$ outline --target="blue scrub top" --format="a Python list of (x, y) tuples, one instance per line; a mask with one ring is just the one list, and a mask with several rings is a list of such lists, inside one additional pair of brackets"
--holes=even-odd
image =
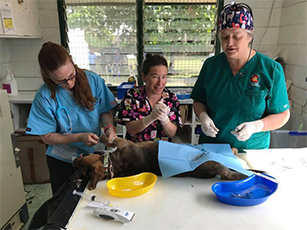
[[(117, 105), (116, 100), (113, 95), (104, 82), (102, 78), (93, 72), (85, 70), (93, 95), (96, 100), (95, 108), (91, 111), (81, 106), (75, 101), (71, 92), (61, 87), (57, 87), (56, 92), (57, 101), (51, 97), (51, 92), (46, 84), (42, 85), (36, 94), (32, 104), (27, 125), (26, 133), (33, 135), (44, 135), (50, 133), (61, 133), (65, 134), (69, 129), (71, 134), (78, 133), (92, 132), (99, 136), (101, 135), (101, 130), (100, 115), (103, 113), (108, 112)], [(71, 158), (79, 156), (82, 153), (90, 153), (94, 152), (94, 147), (88, 147), (82, 142), (77, 142), (63, 145), (49, 145), (46, 154), (66, 162), (71, 162)], [(61, 106), (67, 109), (69, 116), (67, 114), (64, 109), (57, 110)], [(58, 111), (59, 117), (56, 115)]]

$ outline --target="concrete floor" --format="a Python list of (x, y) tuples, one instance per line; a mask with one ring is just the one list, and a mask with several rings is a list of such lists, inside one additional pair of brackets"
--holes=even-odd
[(43, 203), (52, 197), (51, 183), (45, 183), (43, 184), (25, 184), (24, 186), (26, 198), (29, 214), (29, 219), (25, 225), (20, 229), (24, 230), (27, 230), (33, 216)]

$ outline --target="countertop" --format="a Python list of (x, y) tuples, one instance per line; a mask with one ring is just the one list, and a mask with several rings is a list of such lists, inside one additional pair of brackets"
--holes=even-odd
[[(36, 91), (19, 91), (17, 96), (9, 96), (9, 102), (15, 104), (31, 104), (33, 100), (36, 93)], [(193, 100), (191, 99), (187, 99), (183, 100), (179, 100), (180, 104), (193, 104)], [(118, 101), (120, 101), (119, 99)]]
[(36, 91), (19, 91), (17, 96), (9, 96), (9, 102), (15, 104), (31, 104), (33, 100), (36, 93)]
[(143, 195), (132, 198), (120, 198), (110, 195), (106, 186), (106, 180), (99, 182), (97, 188), (92, 191), (86, 190), (86, 194), (94, 194), (109, 200), (115, 205), (120, 206), (124, 209), (135, 213), (134, 219), (129, 223), (124, 225), (118, 222), (108, 221), (98, 218), (92, 214), (93, 208), (87, 207), (88, 200), (80, 199), (79, 203), (72, 216), (67, 229), (73, 230), (88, 229), (126, 229), (142, 230), (145, 229), (211, 229), (231, 229), (235, 230), (242, 229), (254, 230), (291, 229), (304, 229), (306, 226), (306, 214), (303, 208), (307, 206), (307, 198), (306, 194), (307, 188), (306, 178), (307, 172), (307, 148), (300, 149), (277, 149), (257, 150), (247, 151), (245, 157), (253, 166), (266, 171), (271, 175), (277, 179), (279, 183), (277, 191), (265, 202), (259, 205), (253, 206), (234, 206), (222, 203), (217, 200), (211, 188), (214, 183), (222, 181), (218, 178), (207, 179), (185, 178), (169, 178), (165, 179), (159, 177), (156, 184), (153, 189)]

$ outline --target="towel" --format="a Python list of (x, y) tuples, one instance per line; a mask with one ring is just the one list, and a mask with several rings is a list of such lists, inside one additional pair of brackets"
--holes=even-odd
[(202, 164), (207, 161), (214, 161), (218, 162), (231, 169), (246, 175), (249, 176), (253, 174), (252, 172), (247, 170), (243, 168), (240, 162), (234, 155), (229, 144), (201, 144), (197, 145), (185, 144), (177, 144), (164, 141), (159, 141), (159, 146), (158, 159), (160, 168), (163, 178), (167, 178), (176, 175), (186, 172), (192, 171)]

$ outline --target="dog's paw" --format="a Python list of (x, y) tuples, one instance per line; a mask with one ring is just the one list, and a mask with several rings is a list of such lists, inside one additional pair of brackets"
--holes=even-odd
[(100, 136), (100, 142), (106, 145), (108, 143), (108, 139), (107, 135), (104, 134)]
[(231, 148), (234, 155), (236, 155), (238, 153), (238, 149), (236, 148)]
[(104, 134), (100, 136), (100, 142), (104, 144), (107, 148), (115, 148), (117, 145), (117, 139), (119, 139), (115, 137), (111, 139), (113, 140), (109, 141), (108, 142), (108, 137)]

